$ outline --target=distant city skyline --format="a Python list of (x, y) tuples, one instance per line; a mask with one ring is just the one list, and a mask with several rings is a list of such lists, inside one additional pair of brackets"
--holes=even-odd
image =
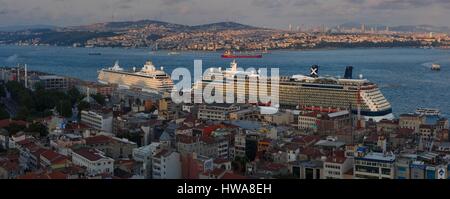
[(392, 26), (399, 25), (415, 25), (424, 24), (442, 26), (450, 26), (450, 22), (446, 19), (450, 18), (450, 0), (431, 0), (427, 1), (415, 0), (336, 0), (331, 2), (326, 0), (229, 0), (225, 1), (219, 0), (81, 0), (74, 1), (66, 0), (0, 0), (0, 26), (32, 25), (41, 24), (45, 25), (66, 26), (83, 25), (102, 22), (117, 21), (131, 21), (145, 19), (149, 19), (189, 25), (193, 25), (226, 21), (233, 21), (254, 26), (287, 29), (290, 23), (294, 29), (298, 26), (326, 25), (331, 26), (351, 22), (369, 24), (380, 24)]

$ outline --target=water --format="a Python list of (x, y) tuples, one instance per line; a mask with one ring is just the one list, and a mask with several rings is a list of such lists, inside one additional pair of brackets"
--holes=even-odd
[[(356, 77), (360, 74), (371, 81), (377, 83), (386, 97), (391, 102), (395, 114), (414, 112), (417, 107), (438, 108), (446, 115), (450, 114), (450, 51), (437, 49), (415, 49), (400, 48), (396, 49), (349, 49), (302, 51), (273, 51), (262, 59), (255, 59), (239, 60), (239, 67), (279, 67), (281, 75), (307, 74), (311, 65), (315, 64), (320, 65), (320, 75), (343, 76), (345, 67), (349, 65), (354, 66), (354, 76)], [(184, 52), (179, 55), (169, 56), (167, 52), (163, 51), (153, 54), (147, 49), (79, 48), (31, 46), (24, 47), (16, 46), (0, 46), (0, 66), (13, 66), (18, 63), (27, 64), (31, 70), (37, 70), (57, 74), (75, 77), (86, 80), (96, 81), (98, 70), (104, 67), (112, 66), (116, 60), (120, 60), (120, 65), (126, 69), (130, 69), (134, 66), (140, 68), (147, 59), (151, 59), (157, 67), (164, 66), (165, 70), (170, 73), (174, 68), (181, 67), (193, 68), (193, 59), (203, 59), (203, 69), (210, 67), (228, 67), (231, 60), (221, 59), (220, 53), (200, 52)], [(442, 70), (437, 72), (430, 69), (432, 63), (437, 63), (442, 66)], [(103, 55), (97, 56), (88, 53), (99, 53)]]

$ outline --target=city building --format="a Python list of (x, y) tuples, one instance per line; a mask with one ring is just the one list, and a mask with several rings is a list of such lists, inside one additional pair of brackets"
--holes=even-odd
[(200, 106), (199, 104), (198, 117), (196, 118), (206, 120), (211, 120), (224, 121), (229, 119), (230, 115), (231, 112), (235, 112), (240, 110), (240, 107), (236, 105), (232, 104), (201, 104)]
[(153, 169), (152, 164), (153, 156), (159, 151), (160, 147), (160, 143), (152, 143), (149, 145), (133, 149), (133, 160), (134, 160), (142, 164), (140, 175), (144, 176), (144, 178), (151, 178), (152, 176)]
[(358, 149), (357, 156), (355, 157), (354, 170), (354, 179), (395, 179), (395, 166), (396, 156), (392, 153), (388, 153), (366, 152), (362, 150)]
[(113, 117), (112, 111), (106, 110), (90, 110), (88, 111), (85, 110), (81, 111), (81, 123), (86, 125), (94, 129), (108, 133), (112, 133)]
[(164, 149), (154, 155), (152, 161), (152, 168), (153, 172), (152, 173), (153, 179), (181, 179), (182, 176), (181, 161), (180, 153)]
[(72, 153), (72, 163), (86, 168), (87, 172), (90, 176), (94, 176), (102, 174), (110, 174), (112, 175), (114, 171), (114, 159), (105, 156), (104, 153), (98, 150), (94, 149), (90, 149), (82, 148), (83, 149), (74, 150)]
[(349, 170), (353, 170), (353, 158), (346, 157), (344, 151), (336, 151), (332, 156), (328, 157), (324, 163), (324, 165), (323, 174), (325, 179), (345, 179), (345, 175)]
[(68, 78), (54, 75), (41, 75), (43, 76), (38, 76), (34, 81), (32, 76), (30, 82), (32, 89), (33, 87), (34, 89), (38, 82), (39, 84), (39, 85), (43, 86), (44, 89), (48, 89), (49, 90), (54, 89), (58, 89), (63, 90), (67, 89), (71, 86), (70, 81)]

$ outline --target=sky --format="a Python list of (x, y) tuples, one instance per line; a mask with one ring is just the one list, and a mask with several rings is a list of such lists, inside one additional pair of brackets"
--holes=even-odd
[(84, 25), (101, 22), (134, 20), (147, 19), (158, 20), (188, 25), (193, 25), (225, 21), (233, 21), (255, 26), (275, 28), (287, 28), (291, 23), (293, 27), (305, 25), (305, 27), (323, 24), (329, 26), (346, 23), (380, 24), (393, 26), (398, 25), (417, 25), (422, 24), (446, 26), (450, 26), (450, 0), (0, 0), (0, 26), (33, 25), (50, 25), (63, 26)]

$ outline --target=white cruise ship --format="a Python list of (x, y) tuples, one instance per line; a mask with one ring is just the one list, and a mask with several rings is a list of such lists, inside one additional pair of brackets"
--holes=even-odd
[(138, 88), (143, 90), (143, 91), (162, 94), (163, 93), (172, 91), (174, 85), (172, 80), (169, 75), (165, 73), (163, 67), (159, 70), (155, 68), (155, 67), (151, 61), (147, 61), (140, 71), (136, 71), (136, 67), (133, 68), (133, 71), (126, 71), (118, 65), (117, 61), (113, 67), (103, 69), (99, 71), (98, 82), (105, 84), (116, 84), (120, 87), (131, 88)]
[[(318, 77), (318, 66), (311, 67), (311, 76), (300, 75), (296, 75), (289, 77), (280, 77), (279, 88), (279, 107), (286, 109), (297, 109), (309, 111), (315, 111), (334, 112), (342, 110), (348, 110), (351, 108), (353, 113), (357, 114), (359, 106), (361, 115), (368, 119), (370, 118), (377, 121), (384, 119), (390, 119), (394, 118), (390, 104), (383, 95), (377, 85), (365, 79), (352, 79), (352, 71), (353, 67), (347, 67), (346, 73), (344, 78), (323, 77)], [(203, 87), (207, 84), (217, 82), (213, 80), (214, 74), (220, 73), (225, 77), (235, 77), (234, 92), (237, 92), (237, 74), (246, 73), (238, 70), (237, 63), (233, 61), (230, 69), (223, 70), (220, 68), (212, 68), (209, 76), (203, 77)], [(245, 87), (245, 95), (248, 100), (249, 84), (247, 80)], [(247, 73), (247, 77), (254, 76), (260, 76), (257, 72), (255, 73)], [(267, 80), (269, 89), (270, 89), (270, 79)], [(225, 81), (224, 85), (229, 85)], [(227, 93), (223, 89), (223, 94)]]

